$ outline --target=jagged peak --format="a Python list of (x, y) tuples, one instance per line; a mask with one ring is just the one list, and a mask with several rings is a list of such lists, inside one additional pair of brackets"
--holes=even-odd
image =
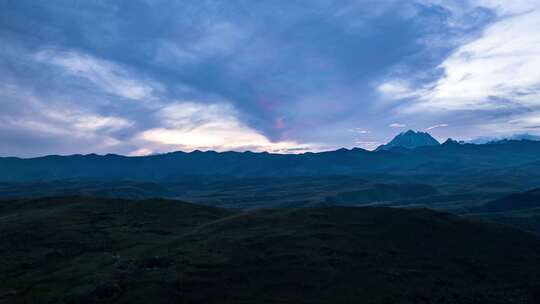
[(461, 144), (458, 141), (451, 138), (449, 138), (442, 144), (445, 145), (452, 145)]
[(378, 147), (376, 150), (383, 150), (390, 149), (398, 147), (411, 149), (422, 146), (428, 146), (439, 145), (440, 143), (428, 133), (420, 131), (415, 131), (411, 129), (400, 133), (391, 140), (391, 141), (384, 145)]

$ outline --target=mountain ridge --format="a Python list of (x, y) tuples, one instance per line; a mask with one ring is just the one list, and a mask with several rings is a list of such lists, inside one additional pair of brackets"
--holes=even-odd
[(384, 150), (388, 150), (396, 148), (400, 148), (413, 149), (418, 147), (427, 146), (436, 146), (441, 144), (427, 132), (415, 131), (411, 129), (407, 131), (400, 133), (396, 136), (389, 142), (376, 148), (376, 151)]
[(519, 168), (525, 172), (535, 173), (540, 163), (540, 142), (530, 141), (509, 141), (497, 144), (484, 144), (480, 145), (455, 143), (442, 145), (422, 146), (412, 149), (397, 149), (370, 151), (358, 148), (314, 153), (290, 154), (227, 152), (173, 152), (164, 154), (145, 156), (125, 156), (113, 154), (101, 155), (96, 154), (63, 156), (54, 155), (35, 158), (16, 158), (12, 157), (0, 158), (0, 182), (24, 181), (45, 181), (71, 179), (136, 180), (142, 181), (171, 180), (189, 176), (218, 176), (245, 177), (298, 176), (330, 175), (335, 174), (351, 175), (369, 173), (439, 173), (456, 174), (462, 171), (503, 170), (514, 167)]

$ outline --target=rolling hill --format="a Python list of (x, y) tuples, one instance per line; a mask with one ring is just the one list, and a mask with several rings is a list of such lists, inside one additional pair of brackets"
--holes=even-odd
[(530, 234), (500, 225), (473, 221), (424, 209), (406, 209), (363, 207), (329, 207), (263, 210), (252, 212), (237, 212), (174, 201), (158, 200), (131, 201), (127, 200), (66, 197), (7, 201), (0, 202), (0, 282), (0, 302), (13, 303), (147, 303), (150, 297), (154, 303), (537, 303), (540, 283), (540, 239)]
[(519, 193), (514, 193), (495, 200), (487, 203), (480, 207), (476, 209), (485, 212), (496, 212), (509, 211), (540, 208), (540, 188), (539, 188), (528, 191)]

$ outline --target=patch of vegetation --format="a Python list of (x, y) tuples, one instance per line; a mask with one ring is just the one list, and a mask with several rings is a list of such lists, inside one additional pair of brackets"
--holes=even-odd
[(496, 224), (482, 223), (428, 210), (364, 207), (326, 207), (298, 209), (261, 210), (253, 212), (235, 212), (217, 208), (193, 205), (177, 201), (153, 200), (139, 201), (70, 197), (5, 201), (0, 203), (0, 295), (0, 300), (9, 303), (362, 303), (534, 303), (540, 283), (540, 240), (533, 235)]

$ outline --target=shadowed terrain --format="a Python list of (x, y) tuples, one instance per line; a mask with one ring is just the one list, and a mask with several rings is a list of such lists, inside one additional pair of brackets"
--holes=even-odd
[(441, 145), (421, 146), (411, 149), (399, 146), (392, 150), (370, 151), (357, 148), (315, 153), (291, 154), (280, 154), (244, 152), (221, 152), (209, 151), (177, 152), (139, 157), (130, 157), (110, 154), (102, 155), (97, 154), (61, 156), (55, 155), (26, 159), (11, 157), (0, 158), (0, 182), (47, 182), (65, 180), (112, 182), (127, 181), (150, 182), (171, 182), (179, 180), (197, 178), (213, 179), (287, 177), (304, 177), (336, 175), (364, 175), (393, 174), (436, 175), (440, 179), (454, 179), (460, 176), (482, 176), (494, 178), (510, 174), (512, 178), (527, 176), (530, 182), (539, 181), (540, 151), (540, 141), (511, 140), (478, 145), (448, 141)]
[(540, 0), (356, 0), (230, 1), (128, 0), (0, 0), (0, 304), (488, 304), (540, 304)]
[(140, 201), (69, 197), (2, 201), (0, 205), (0, 240), (3, 245), (0, 250), (0, 301), (7, 303), (147, 303), (150, 298), (159, 303), (534, 303), (540, 281), (540, 239), (530, 234), (497, 224), (482, 223), (424, 209), (405, 209), (370, 207), (323, 207), (300, 209), (284, 209), (237, 212), (168, 200), (144, 200)]

